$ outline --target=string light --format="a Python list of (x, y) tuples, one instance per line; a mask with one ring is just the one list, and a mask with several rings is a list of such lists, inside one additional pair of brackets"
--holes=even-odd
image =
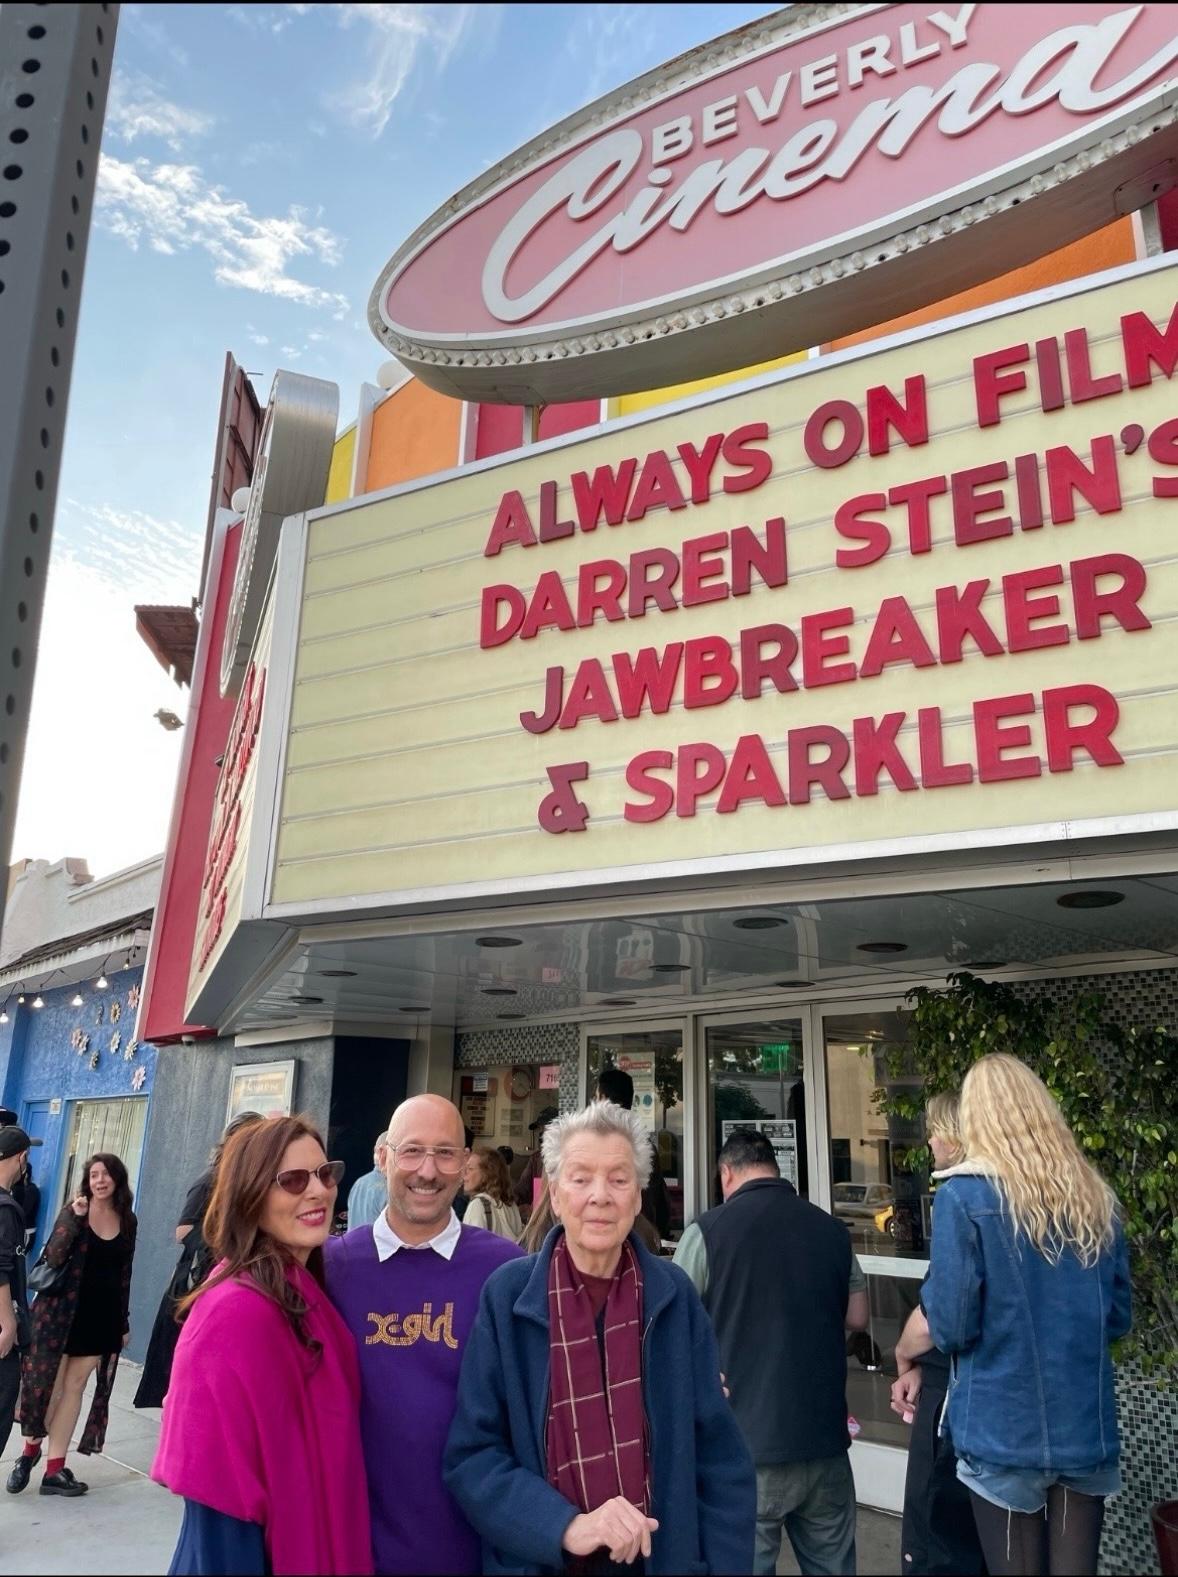
[(44, 1002), (39, 992), (31, 1004), (33, 1009), (42, 1009), (44, 1006)]
[(84, 1005), (84, 1000), (80, 992), (76, 991), (71, 1001), (71, 1006), (77, 1008)]

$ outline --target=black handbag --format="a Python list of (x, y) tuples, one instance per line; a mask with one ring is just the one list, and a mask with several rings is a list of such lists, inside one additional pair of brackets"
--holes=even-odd
[(27, 1284), (30, 1290), (40, 1294), (53, 1294), (62, 1291), (68, 1267), (68, 1260), (60, 1266), (54, 1266), (46, 1260), (44, 1249), (27, 1275)]

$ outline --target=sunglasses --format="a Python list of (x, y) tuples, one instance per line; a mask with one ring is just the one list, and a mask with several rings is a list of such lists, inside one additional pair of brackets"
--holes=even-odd
[(297, 1196), (303, 1194), (309, 1186), (312, 1177), (316, 1177), (325, 1189), (336, 1188), (345, 1174), (345, 1165), (344, 1161), (326, 1161), (316, 1169), (294, 1168), (279, 1172), (274, 1179), (275, 1184), (291, 1195)]

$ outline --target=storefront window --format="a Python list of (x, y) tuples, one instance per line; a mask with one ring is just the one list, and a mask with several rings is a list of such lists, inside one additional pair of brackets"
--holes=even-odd
[(612, 1031), (589, 1034), (587, 1046), (586, 1100), (592, 1099), (600, 1072), (606, 1067), (616, 1067), (629, 1074), (634, 1083), (634, 1109), (653, 1132), (658, 1162), (671, 1206), (671, 1237), (678, 1238), (684, 1226), (684, 1070), (682, 1030), (677, 1028), (634, 1031)]
[(802, 1027), (800, 1019), (791, 1018), (712, 1026), (706, 1030), (709, 1118), (708, 1190), (712, 1204), (721, 1201), (715, 1159), (728, 1135), (735, 1127), (751, 1127), (764, 1132), (774, 1145), (782, 1175), (794, 1184), (803, 1198), (809, 1195), (809, 1172), (806, 1146)]
[(888, 1053), (902, 1048), (906, 1037), (906, 1015), (896, 1012), (825, 1015), (824, 1028), (830, 1144), (832, 1211), (847, 1227), (868, 1282), (869, 1324), (867, 1331), (851, 1337), (848, 1344), (848, 1404), (852, 1432), (864, 1441), (907, 1448), (909, 1430), (890, 1409), (890, 1387), (895, 1375), (893, 1351), (906, 1319), (918, 1301), (920, 1285), (926, 1270), (931, 1216), (930, 1180), (926, 1170), (911, 1171), (907, 1155), (924, 1143), (923, 1121), (898, 1119), (881, 1112), (877, 1095), (886, 1087), (919, 1083), (913, 1075), (896, 1077), (887, 1071)]

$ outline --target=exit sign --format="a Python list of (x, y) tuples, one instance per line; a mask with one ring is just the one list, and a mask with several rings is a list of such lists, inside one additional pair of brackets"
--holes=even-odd
[(785, 1042), (759, 1046), (761, 1072), (787, 1072), (791, 1070), (792, 1058), (792, 1043)]

